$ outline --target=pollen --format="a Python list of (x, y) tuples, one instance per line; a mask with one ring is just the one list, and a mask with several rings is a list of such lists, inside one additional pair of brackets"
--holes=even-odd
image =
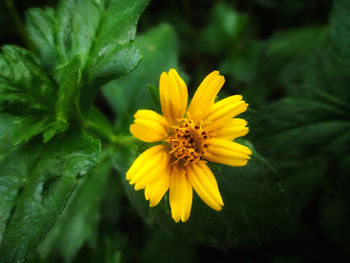
[(174, 125), (168, 135), (168, 139), (164, 140), (169, 144), (170, 150), (169, 152), (171, 157), (169, 162), (173, 165), (177, 165), (186, 166), (191, 163), (201, 161), (205, 162), (203, 156), (207, 151), (209, 144), (210, 135), (207, 131), (203, 130), (201, 123), (196, 124), (191, 120), (185, 118), (178, 121), (178, 125)]

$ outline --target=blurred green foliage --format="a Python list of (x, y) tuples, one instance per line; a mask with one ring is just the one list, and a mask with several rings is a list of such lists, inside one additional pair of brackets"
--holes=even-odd
[[(325, 1), (321, 0), (299, 1), (286, 0), (218, 1), (143, 1), (47, 0), (13, 1), (7, 0), (0, 3), (0, 41), (4, 45), (0, 57), (0, 230), (0, 262), (163, 262), (309, 262), (326, 261), (349, 262), (349, 229), (350, 145), (350, 2), (346, 0)], [(195, 197), (191, 218), (186, 224), (176, 224), (171, 220), (167, 197), (155, 208), (149, 208), (142, 191), (135, 192), (125, 179), (125, 172), (138, 154), (148, 146), (130, 140), (128, 128), (138, 108), (159, 110), (157, 93), (160, 73), (175, 67), (185, 79), (191, 95), (204, 77), (215, 68), (224, 74), (226, 82), (220, 96), (240, 93), (250, 105), (250, 110), (241, 117), (248, 120), (250, 132), (243, 142), (254, 149), (254, 154), (247, 166), (239, 168), (216, 165), (212, 166), (225, 202), (223, 212), (212, 211)]]

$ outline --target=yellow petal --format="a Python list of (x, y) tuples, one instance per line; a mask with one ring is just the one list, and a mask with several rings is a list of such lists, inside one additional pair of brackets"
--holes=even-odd
[(170, 177), (170, 167), (168, 164), (159, 178), (152, 183), (146, 186), (145, 189), (145, 199), (150, 201), (149, 207), (153, 207), (157, 205), (168, 190), (169, 189)]
[(135, 118), (134, 123), (130, 127), (130, 131), (133, 136), (143, 141), (148, 142), (155, 142), (160, 141), (166, 138), (169, 125), (167, 121), (164, 117), (157, 113), (151, 110), (138, 110), (134, 116)]
[[(138, 169), (134, 174), (133, 178), (130, 180), (130, 184), (136, 184), (138, 185), (139, 181), (142, 185), (142, 181), (145, 181), (144, 177), (150, 176), (153, 178), (151, 179), (156, 179), (154, 174), (152, 172), (156, 170), (158, 173), (157, 169), (159, 165), (164, 163), (166, 159), (165, 157), (165, 153), (161, 151), (155, 154), (150, 158), (149, 158), (147, 162), (143, 164), (143, 166)], [(134, 190), (138, 190), (143, 188), (138, 187), (136, 188), (136, 186)]]
[(138, 156), (132, 165), (129, 169), (126, 174), (126, 179), (129, 180), (135, 180), (135, 176), (136, 178), (137, 179), (142, 174), (144, 170), (148, 169), (149, 166), (153, 167), (157, 165), (159, 161), (163, 158), (165, 152), (166, 153), (167, 153), (167, 149), (165, 145), (157, 145), (148, 149)]
[(192, 187), (190, 183), (184, 170), (182, 169), (178, 169), (173, 167), (171, 173), (170, 177), (170, 181), (169, 200), (171, 208), (172, 216), (175, 222), (180, 222), (178, 221), (186, 222), (190, 215), (192, 205), (193, 193)]
[(239, 114), (247, 110), (248, 105), (242, 100), (242, 96), (238, 95), (234, 95), (226, 98), (215, 103), (211, 108), (209, 113), (204, 120), (204, 126), (209, 132), (222, 127), (234, 117)]
[(160, 91), (160, 97), (162, 112), (165, 118), (172, 124), (176, 122), (179, 119), (183, 118), (186, 110), (187, 105), (188, 95), (187, 86), (178, 74), (175, 69), (171, 69), (168, 74), (164, 72), (161, 74), (159, 87)]
[[(144, 172), (139, 176), (135, 176), (133, 180), (130, 181), (130, 185), (135, 183), (135, 190), (139, 190), (144, 188), (155, 181), (159, 178), (162, 177), (166, 169), (169, 165), (169, 154), (164, 152), (160, 154), (162, 156), (160, 160), (152, 166), (148, 166), (148, 164), (146, 165), (150, 168), (148, 170), (144, 169), (143, 170)], [(158, 160), (158, 156), (154, 156), (154, 161)]]
[(222, 139), (211, 139), (209, 145), (207, 152), (204, 154), (204, 158), (212, 162), (221, 163), (232, 166), (244, 166), (252, 153), (250, 149), (247, 147), (231, 141)]
[(237, 138), (245, 135), (248, 133), (249, 129), (250, 128), (246, 127), (247, 123), (248, 122), (243, 119), (235, 118), (229, 121), (215, 132), (215, 137), (220, 139), (233, 140)]
[(213, 71), (204, 79), (195, 93), (191, 102), (188, 109), (191, 118), (196, 122), (202, 120), (208, 113), (214, 103), (216, 97), (219, 91), (223, 85), (225, 81), (224, 77), (220, 75), (218, 71)]
[(202, 162), (197, 163), (187, 168), (188, 174), (189, 179), (193, 187), (198, 195), (207, 205), (213, 209), (218, 211), (222, 209), (223, 203), (218, 187), (217, 182), (213, 174), (208, 166)]

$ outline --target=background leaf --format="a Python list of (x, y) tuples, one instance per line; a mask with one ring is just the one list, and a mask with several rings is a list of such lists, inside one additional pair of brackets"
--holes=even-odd
[(89, 243), (91, 247), (96, 247), (97, 239), (98, 224), (100, 217), (100, 207), (101, 199), (104, 193), (112, 167), (108, 152), (103, 152), (101, 158), (102, 159), (99, 163), (88, 175), (81, 179), (81, 181), (72, 195), (63, 213), (53, 228), (39, 247), (39, 252), (42, 258), (48, 258), (49, 253), (55, 252), (62, 255), (65, 262), (71, 262), (78, 251), (85, 243)]
[[(142, 191), (136, 192), (130, 184), (124, 179), (127, 194), (137, 211), (148, 220), (156, 222), (172, 232), (176, 237), (188, 239), (195, 243), (224, 248), (228, 246), (250, 246), (272, 241), (287, 237), (293, 233), (285, 192), (277, 181), (276, 175), (263, 157), (255, 152), (245, 167), (232, 167), (221, 165), (213, 165), (212, 169), (218, 182), (219, 188), (225, 204), (222, 211), (218, 212), (208, 208), (198, 197), (194, 198), (193, 207), (189, 221), (183, 224), (174, 222), (171, 218), (167, 195), (163, 199), (156, 208), (149, 208)], [(125, 151), (118, 163), (126, 166), (119, 167), (121, 174), (125, 174), (132, 162), (135, 152), (128, 155)]]
[(80, 177), (84, 176), (96, 165), (100, 150), (100, 141), (77, 129), (55, 138), (49, 145), (44, 145), (39, 142), (35, 141), (16, 150), (3, 159), (0, 167), (1, 193), (2, 199), (0, 203), (1, 211), (0, 231), (1, 235), (0, 256), (0, 262), (23, 262), (36, 247), (39, 242), (48, 232), (64, 208), (70, 196), (77, 185)]
[(13, 125), (14, 117), (10, 115), (4, 113), (0, 113), (0, 161), (4, 158), (5, 158), (7, 153), (10, 151), (13, 146), (11, 140), (9, 140), (13, 131)]
[(110, 104), (117, 115), (117, 121), (116, 125), (120, 128), (124, 128), (132, 122), (133, 114), (140, 108), (150, 108), (152, 105), (152, 101), (147, 90), (147, 83), (157, 87), (158, 87), (159, 78), (161, 73), (165, 71), (167, 72), (170, 68), (177, 67), (177, 63), (178, 41), (175, 33), (170, 25), (160, 25), (138, 37), (135, 43), (139, 48), (144, 56), (143, 60), (136, 70), (122, 79), (114, 81), (104, 87), (103, 91)]
[(350, 38), (348, 34), (350, 23), (349, 12), (350, 14), (350, 3), (345, 0), (336, 0), (335, 2), (333, 11), (331, 15), (331, 22), (330, 33), (332, 41), (336, 48), (338, 55), (338, 60), (346, 65), (349, 71), (350, 52), (349, 50), (350, 46)]
[(55, 90), (51, 81), (44, 70), (38, 65), (35, 57), (26, 50), (13, 46), (6, 46), (2, 48), (3, 52), (0, 57), (1, 77), (1, 107), (2, 111), (13, 112), (22, 115), (28, 114), (39, 111), (44, 111), (49, 109), (49, 104), (55, 101)]
[[(260, 127), (264, 126), (260, 131), (259, 137), (264, 138), (261, 142), (261, 147), (268, 155), (279, 159), (283, 157), (302, 158), (315, 156), (316, 154), (331, 158), (342, 154), (342, 152), (347, 151), (347, 146), (350, 138), (347, 132), (350, 126), (347, 112), (340, 108), (316, 101), (301, 99), (284, 98), (284, 99), (270, 106), (260, 120)], [(329, 155), (331, 150), (334, 155)]]
[(0, 59), (0, 110), (11, 114), (18, 117), (17, 122), (18, 127), (13, 139), (16, 144), (28, 141), (32, 137), (45, 131), (52, 125), (55, 119), (53, 107), (56, 97), (54, 84), (46, 73), (38, 64), (34, 56), (26, 50), (13, 46), (4, 46)]
[(201, 33), (198, 45), (200, 49), (211, 54), (219, 53), (222, 49), (226, 49), (235, 45), (240, 39), (242, 32), (246, 25), (248, 21), (248, 17), (246, 15), (238, 13), (236, 10), (225, 4), (221, 3), (215, 5), (211, 11), (209, 23), (203, 30)]
[(41, 60), (42, 65), (51, 70), (57, 66), (71, 60), (77, 55), (81, 55), (82, 61), (82, 68), (84, 85), (81, 100), (82, 110), (86, 112), (93, 102), (99, 87), (113, 79), (118, 78), (126, 74), (135, 68), (138, 64), (141, 58), (140, 52), (132, 43), (135, 37), (136, 29), (136, 24), (139, 16), (148, 3), (148, 0), (126, 1), (107, 0), (99, 1), (90, 0), (86, 1), (81, 0), (77, 1), (70, 0), (66, 1), (60, 1), (57, 11), (47, 8), (44, 10), (33, 9), (28, 12), (27, 23), (27, 28), (30, 39), (36, 47)]

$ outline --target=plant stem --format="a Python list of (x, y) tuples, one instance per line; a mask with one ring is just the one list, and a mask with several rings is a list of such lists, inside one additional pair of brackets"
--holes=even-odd
[(113, 144), (123, 146), (128, 146), (135, 145), (135, 144), (137, 141), (137, 139), (131, 135), (114, 135), (113, 140)]
[(5, 0), (5, 2), (7, 9), (8, 9), (11, 16), (15, 23), (16, 29), (23, 41), (25, 46), (28, 48), (32, 47), (31, 46), (31, 43), (28, 38), (27, 33), (27, 32), (23, 23), (21, 20), (19, 15), (14, 5), (12, 0)]
[(88, 130), (96, 135), (102, 139), (113, 145), (122, 146), (131, 146), (135, 144), (136, 140), (133, 136), (129, 135), (117, 135), (107, 130), (100, 127), (100, 126), (93, 122), (89, 121), (83, 121), (83, 126)]

